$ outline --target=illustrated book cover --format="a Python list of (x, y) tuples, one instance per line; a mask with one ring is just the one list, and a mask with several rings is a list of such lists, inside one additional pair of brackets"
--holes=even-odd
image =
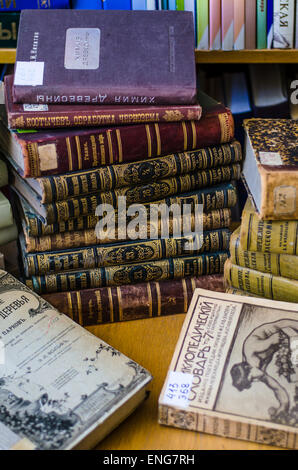
[(159, 423), (196, 431), (294, 449), (298, 449), (298, 422), (297, 418), (298, 398), (298, 356), (297, 352), (298, 336), (298, 306), (292, 303), (276, 302), (269, 300), (196, 289), (182, 328), (172, 361), (159, 400)]
[(249, 119), (244, 121), (244, 127), (246, 134), (246, 156), (243, 167), (243, 173), (248, 189), (252, 196), (257, 209), (260, 214), (261, 218), (269, 220), (293, 220), (298, 218), (298, 180), (297, 176), (298, 166), (298, 146), (297, 142), (298, 128), (298, 124), (296, 120), (280, 119)]
[(47, 302), (5, 271), (0, 271), (0, 321), (1, 327), (0, 420), (1, 444), (6, 449), (55, 450), (82, 449), (91, 448), (136, 408), (145, 397), (147, 386), (151, 379), (151, 375), (139, 365), (80, 326), (65, 315), (60, 313)]
[(194, 104), (196, 100), (195, 41), (193, 16), (191, 12), (162, 11), (94, 10), (65, 10), (57, 12), (49, 10), (23, 11), (20, 18), (13, 89), (13, 102), (29, 103), (116, 104)]

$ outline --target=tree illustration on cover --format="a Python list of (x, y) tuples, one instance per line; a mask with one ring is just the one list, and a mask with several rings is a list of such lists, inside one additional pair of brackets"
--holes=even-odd
[[(298, 375), (294, 376), (297, 365), (297, 359), (294, 355), (298, 350), (298, 321), (290, 319), (285, 319), (274, 322), (262, 324), (253, 330), (246, 338), (243, 343), (242, 351), (243, 361), (232, 366), (230, 373), (231, 373), (233, 386), (237, 388), (240, 392), (253, 386), (253, 382), (261, 382), (271, 389), (279, 405), (278, 407), (271, 407), (267, 410), (272, 421), (281, 424), (285, 424), (298, 427), (298, 386), (295, 387), (296, 392), (294, 398), (295, 405), (290, 409), (290, 399), (287, 389), (279, 382), (282, 375), (289, 383), (298, 381)], [(269, 365), (273, 360), (276, 371), (276, 376), (269, 375), (266, 370)]]

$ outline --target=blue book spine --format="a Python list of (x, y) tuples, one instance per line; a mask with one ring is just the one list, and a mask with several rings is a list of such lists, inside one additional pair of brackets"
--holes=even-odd
[(103, 0), (103, 9), (108, 10), (131, 10), (131, 0)]
[(168, 0), (169, 8), (169, 10), (176, 10), (176, 0)]
[(267, 48), (270, 49), (273, 47), (273, 21), (274, 15), (273, 17), (274, 7), (274, 0), (267, 0)]
[(25, 9), (54, 9), (69, 8), (69, 0), (11, 0), (6, 0), (4, 1), (0, 1), (0, 11), (19, 11)]
[(102, 9), (102, 1), (100, 0), (72, 0), (72, 9)]
[(132, 10), (147, 10), (147, 7), (146, 0), (132, 0)]

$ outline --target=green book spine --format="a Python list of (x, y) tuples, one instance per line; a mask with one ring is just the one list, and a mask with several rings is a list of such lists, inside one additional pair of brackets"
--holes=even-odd
[(183, 11), (184, 9), (184, 0), (176, 0), (176, 10), (180, 10)]
[(260, 49), (266, 49), (267, 47), (267, 0), (257, 0), (257, 48)]
[(98, 191), (109, 191), (121, 187), (138, 185), (178, 175), (186, 174), (206, 169), (223, 166), (242, 161), (242, 155), (241, 146), (239, 142), (235, 141), (230, 144), (225, 144), (187, 152), (174, 154), (166, 156), (138, 162), (107, 166), (92, 170), (79, 171), (61, 176), (53, 176), (43, 177), (38, 179), (42, 192), (42, 203), (50, 203), (54, 201), (64, 200), (68, 198), (91, 193)]
[(126, 204), (144, 203), (153, 201), (173, 195), (179, 194), (201, 188), (207, 187), (229, 181), (239, 179), (241, 168), (239, 164), (233, 164), (228, 166), (218, 167), (180, 176), (165, 179), (139, 186), (119, 188), (112, 191), (97, 193), (83, 197), (70, 198), (64, 201), (58, 201), (51, 204), (44, 205), (46, 213), (45, 223), (50, 224), (81, 216), (94, 214), (98, 205), (103, 204), (108, 204), (116, 208), (119, 196), (126, 196)]
[(196, 256), (192, 256), (180, 258), (172, 258), (137, 264), (115, 266), (85, 270), (43, 275), (44, 276), (34, 276), (30, 279), (26, 280), (26, 284), (36, 292), (41, 294), (46, 293), (67, 291), (84, 289), (96, 287), (113, 286), (119, 286), (125, 284), (133, 284), (141, 282), (158, 281), (169, 279), (179, 279), (191, 276), (200, 276), (206, 274), (215, 274), (222, 273), (224, 264), (228, 257), (228, 252), (218, 252), (216, 253), (208, 253)]
[[(215, 210), (234, 207), (237, 201), (237, 191), (234, 185), (230, 182), (225, 184), (219, 185), (212, 187), (163, 199), (155, 202), (156, 204), (160, 204), (164, 203), (170, 206), (172, 204), (188, 204), (193, 205), (202, 203), (204, 212), (209, 212)], [(27, 226), (26, 229), (28, 236), (32, 237), (49, 235), (82, 230), (91, 229), (95, 227), (98, 221), (97, 217), (93, 215), (79, 217), (47, 225), (43, 223), (39, 217), (35, 214), (27, 203), (22, 198), (22, 209), (24, 213), (25, 221)]]
[(15, 48), (17, 45), (17, 37), (19, 24), (20, 12), (0, 12), (0, 48)]
[(125, 242), (120, 242), (108, 245), (92, 246), (81, 248), (62, 251), (29, 254), (23, 253), (25, 272), (26, 277), (50, 273), (72, 270), (89, 269), (93, 268), (135, 263), (142, 261), (151, 261), (166, 258), (194, 255), (206, 252), (212, 252), (228, 250), (230, 238), (230, 232), (227, 228), (222, 230), (208, 231), (204, 232), (200, 235), (190, 236), (182, 236), (179, 238), (163, 238), (147, 240), (132, 240)]
[(200, 50), (209, 50), (209, 0), (196, 0), (197, 10), (196, 21), (197, 19), (197, 48)]

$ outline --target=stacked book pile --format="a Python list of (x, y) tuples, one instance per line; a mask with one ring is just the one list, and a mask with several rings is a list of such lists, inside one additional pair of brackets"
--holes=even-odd
[(265, 119), (250, 119), (245, 122), (246, 140), (246, 154), (243, 172), (246, 184), (250, 194), (242, 215), (241, 226), (231, 235), (230, 248), (231, 256), (225, 266), (225, 278), (229, 287), (228, 292), (240, 294), (250, 294), (277, 300), (298, 302), (298, 198), (297, 161), (298, 151), (297, 144), (298, 126), (297, 121), (291, 120)]
[[(65, 62), (67, 69), (53, 71), (44, 25), (56, 27), (57, 18), (50, 12), (22, 12), (16, 65), (14, 77), (6, 76), (5, 83), (7, 125), (1, 124), (1, 147), (11, 163), (12, 182), (21, 225), (20, 243), (26, 284), (84, 325), (186, 311), (194, 288), (202, 283), (202, 276), (221, 274), (228, 254), (230, 236), (231, 208), (237, 203), (237, 192), (233, 182), (239, 178), (242, 156), (240, 144), (234, 140), (234, 125), (231, 111), (203, 95), (197, 105), (192, 19), (190, 13), (160, 12), (151, 16), (149, 12), (96, 12), (75, 13), (65, 10), (59, 14), (60, 28), (67, 29)], [(134, 31), (134, 25), (153, 55), (154, 46), (160, 55), (162, 41), (152, 42), (150, 29), (175, 24), (176, 44), (172, 59), (175, 63), (176, 77), (161, 69), (162, 57), (158, 57), (160, 90), (154, 82), (135, 89), (125, 84), (127, 77), (126, 65), (113, 59), (114, 74), (103, 78), (96, 68), (98, 59), (93, 55), (90, 60), (103, 83), (101, 94), (92, 92), (92, 84), (82, 82), (82, 76), (89, 77), (90, 70), (81, 70), (75, 60), (82, 60), (81, 68), (86, 67), (80, 48), (88, 48), (88, 36), (96, 50), (97, 29), (82, 33), (85, 21), (92, 26), (101, 22), (103, 36), (118, 15), (124, 31)], [(38, 62), (28, 62), (28, 36), (33, 37), (38, 51)], [(222, 287), (221, 278), (212, 276), (204, 280), (217, 291)], [(144, 68), (146, 54), (130, 58), (137, 70), (138, 58)], [(72, 34), (76, 34), (76, 48), (71, 56)], [(145, 87), (152, 91), (156, 85), (156, 96), (148, 98)], [(57, 41), (55, 56), (65, 53)], [(158, 210), (161, 205), (172, 213), (168, 216)], [(114, 82), (122, 79), (122, 93)], [(188, 218), (184, 218), (184, 208), (189, 207)], [(102, 50), (102, 61), (110, 59)], [(123, 40), (135, 41), (132, 34)], [(109, 89), (117, 89), (116, 99)], [(150, 58), (149, 68), (155, 68)]]

